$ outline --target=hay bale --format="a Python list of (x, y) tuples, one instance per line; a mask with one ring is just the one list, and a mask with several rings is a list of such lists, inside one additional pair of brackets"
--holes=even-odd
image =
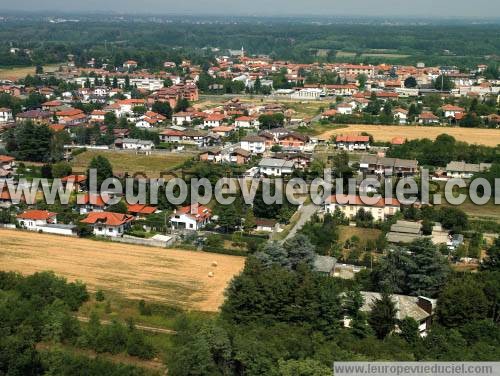
[(214, 278), (214, 273), (213, 272), (209, 272), (208, 275), (208, 277), (212, 278), (213, 276)]
[(218, 265), (219, 264), (215, 261), (213, 261), (212, 264), (213, 267), (217, 267)]

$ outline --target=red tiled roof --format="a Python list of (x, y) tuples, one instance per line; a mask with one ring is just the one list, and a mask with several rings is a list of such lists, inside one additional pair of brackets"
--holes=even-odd
[(151, 214), (155, 213), (157, 209), (156, 207), (140, 204), (128, 204), (127, 206), (127, 210), (129, 213), (136, 214)]
[(47, 220), (52, 218), (56, 216), (58, 214), (45, 210), (28, 210), (16, 216), (20, 219), (39, 220)]
[(61, 101), (57, 100), (52, 100), (54, 101), (50, 101), (43, 103), (42, 102), (42, 106), (47, 107), (54, 107), (61, 106), (63, 103)]
[(67, 109), (65, 110), (64, 110), (56, 112), (56, 116), (61, 117), (70, 117), (83, 114), (83, 111), (79, 109)]
[(111, 226), (119, 226), (133, 220), (133, 216), (125, 214), (120, 213), (108, 212), (92, 212), (88, 214), (86, 218), (81, 221), (82, 223), (91, 224), (95, 224), (100, 223), (105, 224)]
[(10, 156), (4, 155), (0, 155), (0, 162), (3, 163), (9, 163), (15, 160), (15, 158)]
[[(107, 205), (99, 194), (95, 194), (89, 195), (89, 193), (86, 193), (83, 198), (82, 203), (84, 205), (91, 204), (95, 206), (103, 207)], [(90, 198), (92, 198), (92, 204)]]
[(225, 115), (221, 114), (211, 114), (204, 120), (209, 121), (223, 121), (226, 117)]
[[(381, 196), (378, 201), (373, 204), (368, 204), (362, 201), (360, 196), (356, 195), (357, 196), (350, 196), (346, 196), (346, 198), (341, 200), (340, 206), (341, 205), (366, 206), (378, 207), (393, 206), (401, 206), (400, 202), (396, 199), (392, 198), (388, 204), (385, 204), (385, 199)], [(331, 195), (326, 201), (328, 203), (337, 203), (337, 199), (335, 195)], [(368, 202), (373, 199), (366, 196), (364, 200)]]
[(195, 211), (193, 207), (194, 206), (188, 205), (190, 206), (185, 206), (178, 209), (177, 210), (176, 214), (184, 214), (189, 216), (193, 218), (198, 222), (202, 222), (202, 221), (211, 217), (212, 215), (211, 209), (210, 209), (205, 206), (201, 205), (197, 205), (197, 207)]
[(451, 111), (460, 112), (464, 112), (465, 110), (464, 108), (452, 105), (446, 105), (442, 107), (443, 112), (444, 111)]
[(424, 119), (437, 119), (435, 120), (440, 119), (437, 116), (430, 112), (423, 112), (419, 117), (419, 118)]
[(86, 175), (76, 175), (72, 174), (74, 175), (69, 175), (62, 178), (61, 179), (62, 182), (67, 182), (71, 181), (75, 183), (81, 183), (87, 180), (87, 179)]

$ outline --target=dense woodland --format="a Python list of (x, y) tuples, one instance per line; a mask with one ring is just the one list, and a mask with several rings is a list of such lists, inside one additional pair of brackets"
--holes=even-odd
[[(438, 22), (421, 25), (384, 25), (373, 23), (349, 23), (345, 22), (316, 24), (311, 22), (264, 19), (257, 23), (255, 19), (240, 19), (236, 22), (209, 20), (197, 22), (188, 18), (167, 20), (159, 18), (153, 20), (148, 18), (122, 19), (83, 19), (77, 23), (72, 22), (53, 24), (44, 19), (27, 17), (20, 20), (13, 19), (0, 22), (0, 66), (29, 65), (35, 63), (53, 63), (65, 61), (68, 53), (74, 54), (77, 62), (83, 65), (91, 58), (106, 59), (112, 64), (118, 65), (130, 58), (140, 61), (142, 66), (150, 68), (159, 68), (165, 60), (179, 61), (188, 56), (195, 63), (204, 63), (212, 50), (201, 48), (239, 49), (243, 46), (251, 54), (267, 54), (277, 59), (290, 59), (298, 62), (331, 61), (342, 58), (336, 57), (337, 51), (347, 51), (359, 54), (366, 52), (396, 53), (411, 56), (392, 59), (396, 63), (413, 63), (423, 61), (428, 64), (449, 64), (463, 66), (476, 63), (486, 56), (500, 56), (499, 24), (474, 25), (465, 23), (452, 25)], [(387, 60), (383, 55), (370, 57), (357, 55), (348, 57), (348, 61), (367, 61), (378, 63)], [(32, 55), (22, 52), (13, 55), (8, 51), (12, 46), (32, 50)]]

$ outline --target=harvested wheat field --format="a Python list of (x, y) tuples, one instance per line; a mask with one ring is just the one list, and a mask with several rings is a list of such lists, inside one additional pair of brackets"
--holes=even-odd
[(320, 138), (327, 139), (334, 135), (345, 134), (357, 134), (362, 132), (366, 132), (372, 135), (376, 141), (390, 141), (395, 137), (403, 137), (409, 140), (424, 138), (434, 139), (441, 134), (445, 133), (454, 137), (459, 141), (463, 141), (472, 144), (481, 144), (494, 147), (500, 144), (500, 129), (483, 129), (471, 128), (449, 127), (409, 126), (390, 126), (368, 125), (350, 125), (346, 128), (329, 130), (319, 135)]
[[(50, 270), (71, 280), (81, 280), (92, 290), (98, 289), (111, 290), (129, 299), (141, 299), (181, 306), (185, 308), (206, 311), (216, 311), (224, 301), (223, 293), (230, 280), (243, 269), (245, 259), (241, 257), (199, 252), (138, 246), (126, 244), (75, 238), (21, 231), (0, 229), (0, 270), (19, 272), (23, 274), (31, 274), (38, 271)], [(213, 277), (209, 277), (209, 272), (213, 272)], [(218, 265), (212, 266), (213, 261)]]

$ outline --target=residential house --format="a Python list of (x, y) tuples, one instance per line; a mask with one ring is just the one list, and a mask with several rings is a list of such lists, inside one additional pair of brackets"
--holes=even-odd
[(352, 115), (353, 113), (353, 108), (351, 104), (345, 103), (341, 103), (336, 106), (337, 113), (343, 115)]
[(154, 142), (149, 140), (145, 140), (126, 138), (119, 138), (115, 140), (115, 147), (125, 150), (135, 150), (150, 151), (154, 149), (155, 147)]
[(59, 122), (59, 123), (69, 125), (76, 125), (81, 124), (87, 121), (87, 117), (83, 111), (79, 109), (75, 109), (71, 108), (70, 109), (60, 110), (62, 111), (58, 111), (54, 114), (56, 115)]
[(54, 113), (60, 111), (61, 111), (66, 108), (66, 106), (62, 101), (58, 100), (52, 100), (54, 101), (49, 101), (44, 103), (43, 102), (41, 106), (43, 111), (48, 111)]
[(279, 224), (276, 220), (272, 219), (262, 218), (257, 218), (255, 219), (256, 227), (256, 231), (263, 232), (274, 232), (274, 231), (279, 229)]
[(179, 112), (172, 115), (172, 124), (175, 125), (181, 126), (187, 124), (191, 124), (193, 119), (191, 113), (187, 112)]
[(284, 175), (289, 175), (293, 173), (294, 167), (294, 162), (285, 160), (273, 158), (263, 158), (259, 163), (259, 171), (262, 175), (280, 177)]
[(133, 60), (128, 60), (123, 63), (123, 68), (127, 70), (134, 69), (138, 67), (138, 65), (137, 61)]
[(418, 117), (418, 122), (421, 124), (427, 125), (438, 124), (440, 123), (440, 121), (439, 117), (435, 115), (431, 112), (422, 112)]
[(355, 150), (370, 150), (370, 140), (369, 136), (355, 135), (340, 135), (336, 137), (335, 144), (336, 148), (342, 150), (354, 151)]
[(137, 218), (143, 218), (149, 215), (153, 214), (157, 212), (157, 208), (156, 207), (143, 204), (127, 204), (127, 212)]
[(258, 118), (251, 116), (240, 116), (235, 119), (235, 126), (238, 128), (258, 128), (260, 124), (258, 120)]
[(375, 155), (363, 155), (360, 161), (360, 171), (366, 175), (393, 176), (391, 175), (400, 176), (412, 176), (418, 173), (418, 160), (409, 160), (393, 158), (379, 157)]
[(212, 214), (211, 210), (207, 207), (202, 205), (190, 205), (174, 210), (174, 213), (170, 216), (170, 220), (171, 226), (173, 230), (191, 230), (195, 231), (199, 230), (209, 223), (211, 222)]
[(325, 202), (324, 207), (325, 213), (334, 213), (337, 208), (348, 218), (353, 219), (362, 208), (366, 212), (370, 213), (375, 221), (383, 221), (388, 217), (394, 215), (400, 211), (400, 203), (397, 199), (391, 198), (386, 200), (382, 197), (376, 198), (366, 196), (362, 197), (357, 195), (339, 196), (331, 195)]
[(212, 128), (221, 126), (224, 122), (226, 118), (227, 117), (223, 114), (211, 114), (204, 119), (203, 126), (206, 127)]
[(100, 123), (104, 122), (106, 113), (106, 111), (102, 110), (94, 110), (90, 115), (90, 120), (91, 122)]
[(464, 161), (452, 161), (446, 165), (446, 173), (448, 177), (455, 178), (469, 179), (473, 177), (473, 175), (477, 173), (486, 171), (491, 168), (491, 163), (483, 163), (475, 164), (467, 163)]
[(274, 153), (273, 158), (278, 159), (283, 159), (288, 161), (292, 161), (294, 165), (294, 169), (304, 170), (309, 168), (312, 159), (312, 155), (307, 153), (300, 152), (296, 152), (292, 151), (293, 152), (278, 152)]
[(19, 112), (16, 116), (16, 120), (19, 121), (31, 121), (36, 124), (49, 124), (50, 120), (52, 119), (52, 115), (51, 113), (47, 111), (37, 110), (31, 110), (20, 113)]
[(235, 128), (232, 126), (222, 126), (224, 125), (216, 127), (215, 127), (211, 129), (211, 131), (212, 133), (220, 135), (222, 137), (227, 137), (232, 133), (234, 132)]
[(402, 108), (397, 108), (393, 110), (394, 117), (401, 125), (407, 124), (408, 120), (408, 111)]
[[(458, 120), (462, 118), (464, 113), (465, 113), (465, 109), (461, 107), (452, 105), (446, 105), (441, 108), (444, 113), (445, 118), (457, 119)], [(456, 118), (458, 117), (459, 119)]]
[(0, 107), (0, 123), (8, 123), (14, 121), (12, 110), (9, 108), (2, 107), (1, 109)]
[(13, 170), (13, 169), (15, 165), (15, 158), (10, 156), (4, 155), (0, 155), (0, 169), (6, 170), (9, 171)]
[(106, 204), (100, 194), (86, 193), (82, 196), (77, 198), (77, 207), (80, 214), (81, 215), (93, 212), (102, 212), (108, 208), (107, 202)]
[(302, 150), (309, 141), (309, 136), (298, 133), (293, 132), (289, 132), (289, 133), (282, 135), (278, 137), (279, 143), (279, 145), (285, 148), (298, 149)]
[(73, 183), (73, 190), (77, 192), (81, 192), (85, 189), (87, 180), (87, 176), (82, 174), (78, 175), (72, 174), (74, 175), (69, 175), (61, 178), (61, 182), (63, 186), (65, 186), (69, 183)]
[(252, 153), (259, 154), (261, 154), (265, 152), (266, 148), (266, 138), (265, 138), (261, 136), (251, 135), (244, 137), (241, 141), (241, 148)]
[(97, 236), (116, 237), (122, 237), (125, 231), (130, 227), (131, 223), (134, 219), (134, 216), (126, 214), (110, 212), (91, 212), (80, 222), (91, 226), (93, 229), (93, 234)]
[[(423, 296), (418, 296), (418, 297), (394, 294), (390, 296), (396, 308), (396, 318), (398, 322), (406, 318), (413, 318), (418, 324), (418, 330), (421, 337), (425, 337), (429, 330), (435, 313), (435, 309), (437, 305), (437, 301)], [(376, 292), (370, 292), (360, 291), (363, 298), (363, 304), (360, 310), (366, 313), (371, 312), (374, 302), (381, 299), (381, 294)], [(344, 325), (348, 327), (350, 326), (350, 322), (348, 319), (344, 321)], [(400, 332), (400, 330), (397, 326), (395, 332)]]
[(29, 210), (17, 215), (16, 219), (19, 226), (22, 228), (32, 231), (39, 231), (48, 224), (57, 224), (57, 214), (46, 210)]

